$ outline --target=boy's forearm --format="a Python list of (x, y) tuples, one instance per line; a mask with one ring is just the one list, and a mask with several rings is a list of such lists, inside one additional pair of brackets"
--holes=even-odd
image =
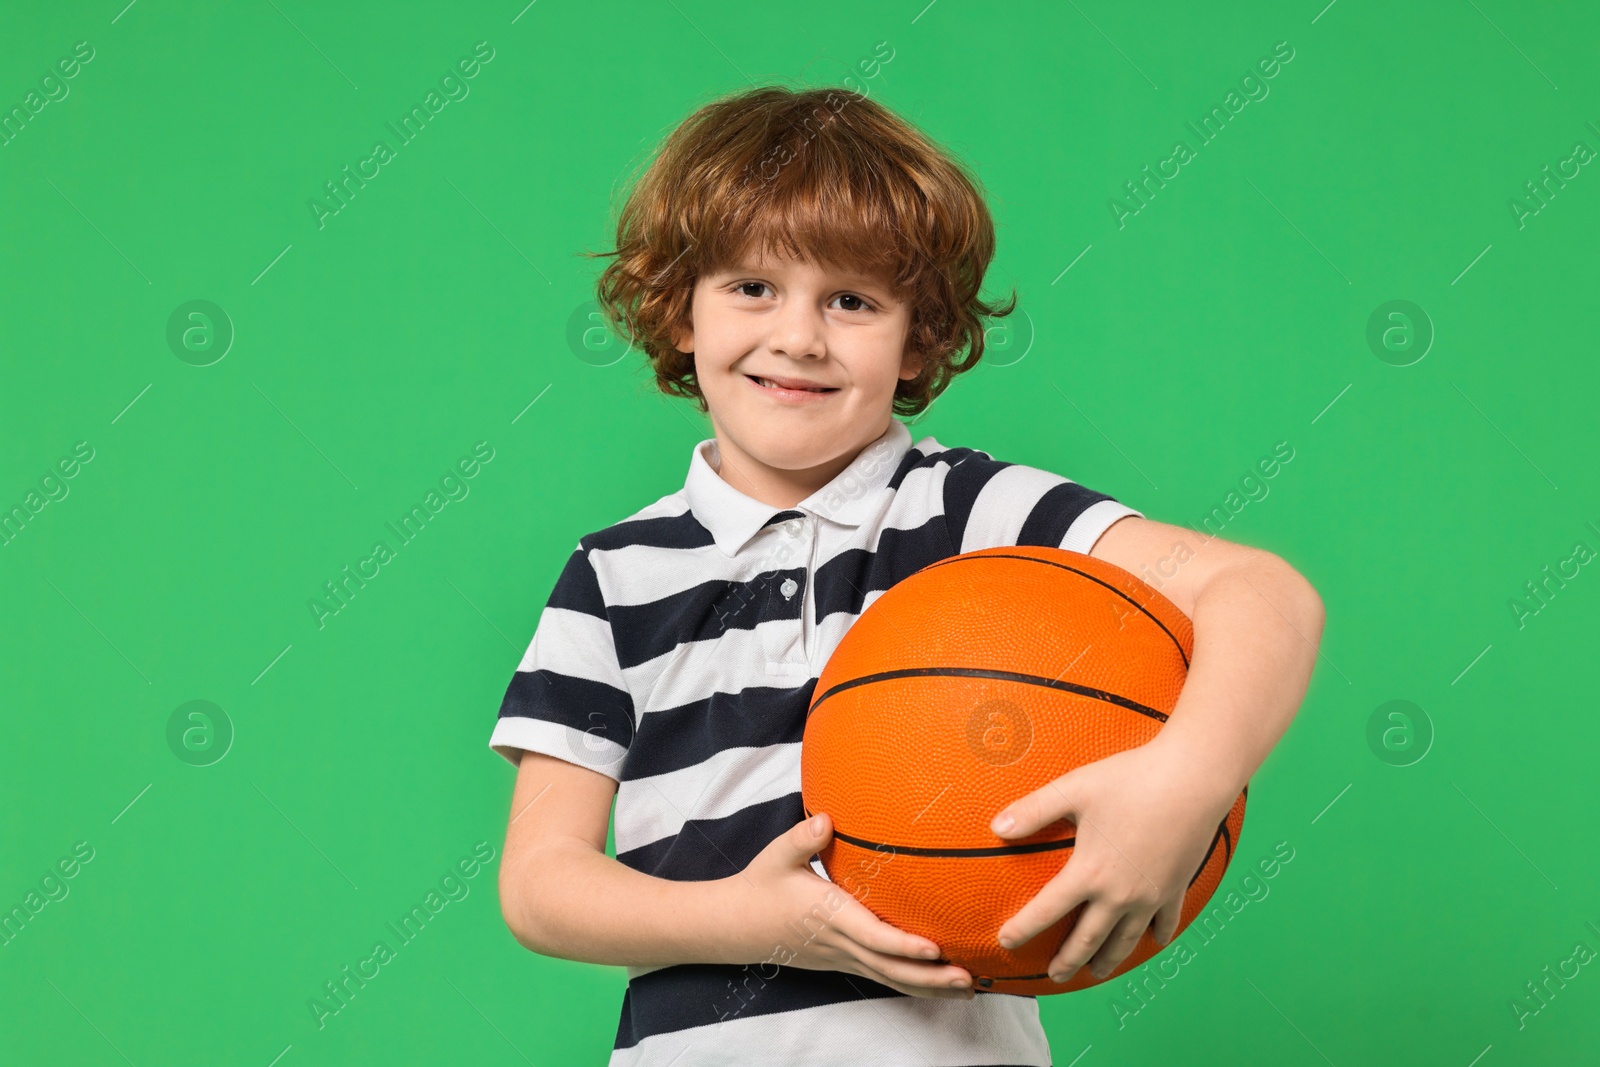
[(738, 963), (744, 960), (729, 880), (681, 882), (645, 875), (577, 840), (552, 842), (524, 855), (514, 867), (502, 865), (500, 892), (505, 919), (517, 940), (526, 947), (546, 956), (616, 966), (662, 966), (685, 963)]
[(1193, 616), (1195, 638), (1189, 675), (1169, 721), (1151, 743), (1182, 750), (1185, 758), (1210, 785), (1219, 804), (1231, 803), (1286, 730), (1303, 700), (1316, 659), (1325, 615), (1320, 597), (1303, 577), (1277, 557), (1260, 557), (1217, 573), (1197, 596)]

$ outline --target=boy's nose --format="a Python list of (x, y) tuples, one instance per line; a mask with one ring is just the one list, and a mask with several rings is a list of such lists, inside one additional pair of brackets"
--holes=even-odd
[(821, 317), (814, 309), (798, 305), (794, 305), (780, 311), (773, 321), (771, 334), (768, 339), (768, 347), (772, 352), (796, 358), (815, 357), (825, 355)]

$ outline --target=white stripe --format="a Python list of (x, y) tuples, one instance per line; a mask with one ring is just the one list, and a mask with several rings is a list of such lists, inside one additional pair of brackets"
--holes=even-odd
[(685, 492), (682, 488), (663, 497), (631, 514), (607, 529), (612, 530), (625, 523), (658, 518), (665, 518), (679, 516), (690, 510)]
[(1087, 507), (1072, 523), (1060, 547), (1087, 555), (1102, 533), (1115, 522), (1126, 516), (1144, 517), (1142, 513), (1117, 501), (1111, 500), (1101, 500)]
[[(709, 699), (716, 693), (737, 693), (748, 687), (798, 688), (817, 676), (859, 614), (841, 611), (832, 613), (814, 629), (810, 662), (773, 662), (769, 655), (768, 632), (799, 638), (795, 620), (770, 620), (751, 629), (728, 630), (719, 638), (680, 643), (675, 649), (625, 671), (631, 693), (647, 689), (646, 697), (635, 705), (641, 728), (645, 715)], [(864, 599), (863, 612), (878, 600), (885, 590), (872, 590)]]
[(806, 566), (807, 558), (805, 542), (786, 535), (778, 525), (759, 531), (738, 558), (730, 560), (715, 544), (689, 549), (640, 544), (594, 552), (596, 568), (607, 568), (600, 573), (614, 573), (625, 576), (625, 582), (608, 592), (609, 606), (634, 606), (652, 603), (710, 582), (747, 583), (764, 573)]
[(736, 1018), (685, 1031), (651, 1036), (631, 1048), (612, 1051), (608, 1067), (744, 1067), (761, 1062), (797, 1067), (835, 1067), (843, 1063), (888, 1067), (943, 1067), (947, 1065), (1011, 1064), (1048, 1065), (1051, 1057), (1035, 998), (983, 993), (967, 1001), (904, 996), (841, 1003), (760, 1016)]
[(1015, 545), (1022, 528), (1033, 509), (1047, 491), (1070, 480), (1054, 473), (1020, 464), (1013, 464), (1002, 469), (987, 481), (974, 501), (963, 534), (958, 554), (994, 547)]
[[(624, 670), (632, 692), (646, 694), (634, 704), (641, 723), (646, 712), (669, 709), (706, 699), (717, 691), (736, 692), (749, 685), (801, 685), (804, 680), (770, 680), (761, 667), (767, 660), (762, 626), (753, 629), (731, 629), (718, 638), (683, 643), (653, 659)], [(791, 627), (797, 624), (792, 620), (773, 620), (763, 626)]]
[(580, 611), (547, 606), (542, 610), (539, 623), (517, 669), (526, 672), (543, 668), (563, 675), (604, 683), (627, 693), (628, 687), (618, 662), (609, 623), (604, 619)]
[(800, 791), (800, 744), (796, 742), (758, 748), (742, 747), (726, 749), (691, 767), (621, 783), (616, 801), (615, 834), (617, 852), (625, 852), (678, 833), (689, 819), (715, 819), (732, 815), (747, 807)]
[(514, 765), (519, 763), (522, 750), (539, 752), (588, 768), (615, 780), (619, 779), (626, 750), (614, 742), (595, 733), (587, 733), (562, 724), (519, 716), (508, 716), (498, 719), (490, 740), (490, 747)]

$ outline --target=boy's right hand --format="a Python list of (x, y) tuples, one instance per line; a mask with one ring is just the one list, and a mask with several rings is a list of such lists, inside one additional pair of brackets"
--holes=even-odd
[(970, 999), (974, 996), (970, 974), (959, 966), (936, 962), (941, 949), (929, 939), (902, 931), (883, 921), (837, 884), (817, 876), (808, 862), (832, 837), (831, 819), (822, 813), (796, 825), (765, 847), (740, 874), (724, 880), (733, 896), (739, 942), (755, 960), (814, 970), (834, 970), (859, 975), (912, 996)]

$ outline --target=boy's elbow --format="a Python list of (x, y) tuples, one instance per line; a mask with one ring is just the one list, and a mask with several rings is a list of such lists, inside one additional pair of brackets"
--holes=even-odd
[(508, 930), (521, 946), (533, 952), (547, 955), (546, 947), (548, 943), (538, 921), (541, 910), (533, 881), (523, 873), (522, 864), (512, 863), (508, 857), (502, 859), (498, 880), (498, 891), (502, 918)]
[(1271, 555), (1269, 564), (1276, 573), (1276, 581), (1282, 591), (1284, 605), (1280, 609), (1307, 641), (1314, 647), (1319, 644), (1326, 618), (1325, 605), (1319, 593), (1308, 579), (1281, 557)]
[(1322, 637), (1322, 626), (1328, 619), (1328, 609), (1322, 602), (1322, 596), (1305, 576), (1290, 566), (1296, 580), (1296, 587), (1299, 591), (1300, 609), (1311, 627), (1305, 635), (1315, 641)]

